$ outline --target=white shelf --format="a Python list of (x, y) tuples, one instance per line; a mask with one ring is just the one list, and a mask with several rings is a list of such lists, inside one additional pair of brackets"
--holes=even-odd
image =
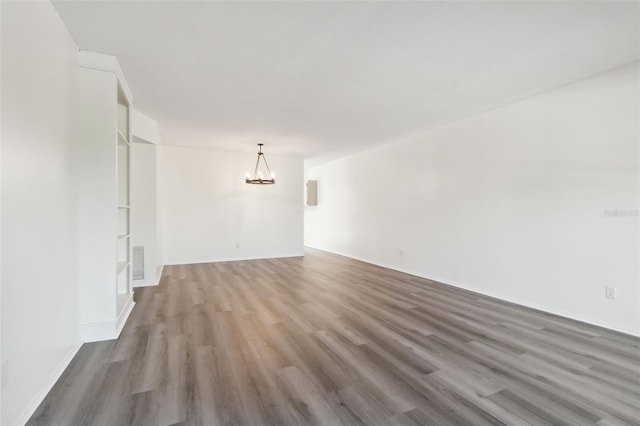
[(129, 262), (127, 261), (120, 261), (122, 262), (117, 262), (117, 272), (118, 274), (128, 267), (129, 266)]
[(130, 236), (130, 234), (118, 234), (117, 238), (119, 239), (123, 239), (131, 237)]
[(122, 133), (122, 132), (118, 130), (117, 132), (118, 136), (118, 145), (123, 146), (129, 146), (129, 142)]
[(118, 209), (128, 209), (131, 207), (128, 205), (120, 205), (119, 204)]

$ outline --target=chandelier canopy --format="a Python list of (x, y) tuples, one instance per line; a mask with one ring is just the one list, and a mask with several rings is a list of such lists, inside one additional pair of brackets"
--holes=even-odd
[[(258, 155), (255, 166), (254, 170), (253, 175), (247, 174), (245, 180), (246, 184), (257, 184), (261, 185), (268, 184), (275, 184), (275, 175), (271, 171), (269, 167), (264, 154), (262, 150), (263, 143), (258, 143), (259, 149)], [(259, 170), (260, 160), (262, 159), (268, 173), (268, 176), (265, 178)]]

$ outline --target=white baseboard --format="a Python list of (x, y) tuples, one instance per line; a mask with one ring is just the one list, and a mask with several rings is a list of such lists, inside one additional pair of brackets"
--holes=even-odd
[(61, 376), (72, 360), (82, 345), (82, 342), (77, 341), (70, 349), (62, 360), (54, 370), (51, 375), (21, 413), (13, 424), (16, 426), (24, 426), (30, 418)]
[(133, 301), (133, 294), (131, 294), (124, 307), (116, 319), (116, 320), (101, 322), (80, 324), (80, 333), (81, 341), (86, 343), (100, 341), (116, 339), (118, 338), (135, 304)]
[(229, 262), (249, 260), (277, 259), (283, 258), (300, 257), (304, 257), (304, 251), (292, 253), (282, 254), (270, 256), (259, 256), (237, 257), (225, 257), (209, 259), (193, 259), (167, 262), (165, 265), (168, 266), (197, 264), (208, 263)]
[(105, 322), (86, 323), (80, 325), (80, 337), (82, 342), (86, 343), (100, 341), (115, 339), (115, 321), (107, 321)]
[(122, 310), (117, 319), (116, 322), (115, 338), (118, 338), (127, 320), (135, 305), (135, 303), (133, 300), (133, 292), (132, 292), (125, 306)]
[(159, 267), (159, 271), (157, 273), (157, 280), (156, 285), (159, 285), (161, 280), (164, 268), (164, 265), (162, 265)]
[(155, 282), (150, 282), (146, 280), (139, 280), (139, 282), (133, 281), (133, 287), (136, 288), (155, 286), (159, 285), (164, 267), (164, 265), (161, 265), (157, 273)]
[(442, 284), (458, 288), (518, 305), (536, 310), (592, 325), (635, 337), (640, 337), (640, 332), (634, 332), (633, 330), (623, 329), (619, 327), (606, 324), (576, 315), (540, 306), (499, 294), (485, 291), (464, 284), (452, 282), (448, 280), (441, 280), (436, 277), (432, 277), (392, 265), (385, 264), (368, 259), (322, 248), (307, 245), (306, 247), (334, 254), (389, 269), (426, 279)]
[(135, 288), (140, 288), (153, 286), (157, 285), (157, 283), (152, 281), (144, 280), (136, 280), (132, 281), (132, 287)]

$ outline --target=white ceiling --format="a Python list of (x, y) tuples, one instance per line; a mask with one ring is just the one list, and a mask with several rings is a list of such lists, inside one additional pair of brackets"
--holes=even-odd
[(639, 2), (230, 2), (54, 1), (55, 6), (80, 48), (117, 56), (134, 95), (136, 107), (159, 122), (164, 144), (213, 147), (252, 151), (258, 141), (266, 143), (266, 151), (299, 155), (318, 161), (420, 132), (437, 124), (475, 113), (639, 60)]

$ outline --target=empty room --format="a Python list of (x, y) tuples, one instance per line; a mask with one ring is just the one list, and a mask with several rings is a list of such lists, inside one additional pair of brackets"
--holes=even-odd
[(640, 1), (136, 1), (0, 0), (0, 425), (5, 426), (199, 426), (640, 425)]

